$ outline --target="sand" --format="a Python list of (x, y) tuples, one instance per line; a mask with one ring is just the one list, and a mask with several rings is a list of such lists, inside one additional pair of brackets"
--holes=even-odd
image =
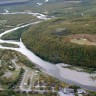
[(84, 85), (96, 86), (96, 80), (93, 80), (89, 77), (92, 76), (96, 76), (96, 74), (90, 74), (86, 72), (79, 72), (75, 70), (67, 69), (69, 68), (64, 68), (59, 64), (56, 65), (59, 69), (61, 77), (63, 77), (69, 80), (71, 80)]

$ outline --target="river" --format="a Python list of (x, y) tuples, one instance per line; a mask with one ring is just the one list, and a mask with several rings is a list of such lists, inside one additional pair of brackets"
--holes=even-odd
[[(0, 39), (0, 43), (7, 43), (16, 44), (20, 46), (19, 48), (5, 47), (1, 45), (0, 46), (1, 49), (7, 49), (14, 50), (20, 52), (24, 55), (28, 57), (32, 62), (41, 68), (41, 70), (42, 70), (48, 74), (59, 79), (60, 80), (61, 80), (69, 84), (72, 84), (80, 86), (83, 88), (91, 90), (96, 91), (96, 81), (92, 81), (90, 78), (90, 76), (92, 76), (96, 75), (96, 74), (92, 74), (92, 75), (88, 73), (82, 72), (78, 72), (74, 70), (72, 70), (65, 68), (63, 68), (59, 65), (61, 64), (54, 64), (41, 59), (41, 58), (37, 56), (32, 52), (26, 48), (21, 39), (20, 42), (13, 41), (3, 40)], [(49, 19), (51, 19), (46, 17), (48, 16), (39, 13), (23, 12), (14, 12), (12, 13), (0, 13), (1, 14), (6, 14), (4, 15), (9, 14), (32, 14), (32, 15), (37, 17), (37, 18), (45, 20)], [(24, 25), (8, 30), (0, 34), (0, 37), (4, 36), (3, 35), (16, 30), (22, 28), (23, 28), (30, 25), (39, 23), (40, 21), (36, 22), (35, 22), (28, 24)]]

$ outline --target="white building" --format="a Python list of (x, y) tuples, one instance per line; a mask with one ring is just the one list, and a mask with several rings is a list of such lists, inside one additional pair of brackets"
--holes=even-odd
[(70, 88), (66, 88), (68, 87), (65, 88), (57, 93), (59, 94), (57, 95), (62, 96), (75, 96), (74, 93), (74, 89)]
[(77, 92), (79, 94), (86, 94), (86, 91), (83, 89), (78, 89)]
[(73, 93), (74, 95), (74, 89), (65, 87), (63, 91), (66, 95), (67, 94)]
[(76, 96), (74, 94), (70, 93), (71, 94), (66, 94), (60, 91), (59, 93), (58, 91), (58, 95), (61, 96)]

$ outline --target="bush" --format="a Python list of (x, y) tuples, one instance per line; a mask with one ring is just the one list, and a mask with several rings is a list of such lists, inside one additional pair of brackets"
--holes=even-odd
[(0, 70), (0, 76), (4, 75), (4, 71), (2, 70)]

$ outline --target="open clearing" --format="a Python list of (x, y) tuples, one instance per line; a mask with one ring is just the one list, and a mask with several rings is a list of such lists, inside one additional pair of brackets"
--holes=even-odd
[(68, 40), (72, 43), (75, 43), (81, 45), (96, 45), (96, 38), (95, 40), (96, 36), (96, 35), (86, 34), (78, 34), (76, 35), (72, 36), (74, 35), (69, 36), (70, 39)]

